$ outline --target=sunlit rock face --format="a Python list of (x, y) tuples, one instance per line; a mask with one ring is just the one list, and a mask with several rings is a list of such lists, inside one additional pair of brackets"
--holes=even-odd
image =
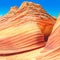
[(59, 16), (53, 28), (51, 35), (49, 37), (45, 47), (41, 54), (38, 58), (37, 60), (60, 60), (60, 16)]
[(49, 36), (52, 30), (54, 23), (55, 25), (55, 21), (56, 19), (51, 16), (45, 12), (45, 11), (42, 7), (37, 4), (35, 4), (31, 2), (24, 2), (19, 9), (16, 7), (11, 8), (9, 12), (4, 16), (0, 18), (0, 54), (3, 55), (1, 54), (6, 54), (19, 53), (17, 52), (21, 53), (20, 52), (30, 51), (35, 49), (40, 48), (44, 46), (45, 46), (45, 39), (44, 41), (45, 36)]
[[(2, 55), (3, 51), (5, 53), (3, 54), (10, 53), (21, 52), (30, 50), (35, 49), (41, 47), (43, 47), (45, 44), (44, 40), (44, 36), (43, 35), (39, 29), (39, 28), (36, 23), (32, 22), (28, 21), (30, 22), (27, 22), (15, 27), (13, 26), (6, 28), (8, 29), (1, 30), (0, 35), (1, 35), (0, 38), (0, 52)], [(6, 50), (7, 50), (7, 51), (6, 52)], [(12, 52), (10, 52), (10, 51), (11, 51)]]

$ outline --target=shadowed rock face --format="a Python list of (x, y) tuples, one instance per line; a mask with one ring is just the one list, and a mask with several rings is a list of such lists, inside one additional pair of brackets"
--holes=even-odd
[(4, 54), (17, 53), (28, 51), (34, 50), (35, 49), (40, 48), (44, 46), (45, 46), (44, 36), (47, 37), (45, 36), (49, 36), (52, 30), (54, 23), (55, 25), (55, 21), (56, 19), (51, 16), (45, 12), (45, 11), (42, 7), (37, 4), (35, 4), (31, 2), (24, 2), (19, 9), (16, 7), (11, 8), (9, 12), (4, 16), (0, 18), (0, 54)]
[(41, 56), (39, 56), (37, 60), (60, 60), (60, 16), (59, 16), (56, 22), (56, 23), (53, 28), (51, 35), (49, 37), (45, 47), (41, 54)]
[(60, 47), (60, 33), (59, 35), (60, 31), (60, 16), (59, 16), (54, 26), (51, 34), (49, 38), (47, 44), (46, 42), (46, 47), (44, 48), (53, 49), (59, 47)]

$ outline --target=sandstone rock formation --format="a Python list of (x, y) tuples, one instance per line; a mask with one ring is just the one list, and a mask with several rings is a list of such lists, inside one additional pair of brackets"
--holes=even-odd
[(9, 12), (4, 16), (1, 18), (0, 19), (0, 55), (4, 55), (8, 54), (17, 53), (28, 51), (34, 50), (35, 49), (40, 48), (44, 46), (45, 46), (44, 36), (47, 37), (45, 36), (49, 36), (55, 23), (55, 20), (57, 20), (48, 14), (46, 12), (42, 7), (37, 4), (35, 4), (31, 2), (24, 2), (19, 9), (16, 7), (11, 8)]
[[(43, 33), (47, 36), (50, 34), (53, 26), (55, 24), (55, 21), (56, 19), (46, 13), (45, 10), (39, 5), (38, 4), (35, 4), (31, 2), (24, 2), (19, 9), (17, 7), (14, 7), (10, 9), (9, 13), (4, 16), (3, 19), (1, 18), (2, 20), (0, 20), (1, 21), (3, 20), (5, 22), (7, 19), (8, 21), (18, 21), (17, 23), (19, 22), (19, 19), (21, 22), (22, 20), (25, 21), (25, 20), (32, 20), (32, 21), (37, 22), (38, 25), (38, 24), (43, 34)], [(11, 24), (11, 22), (7, 23), (8, 24), (7, 26)], [(5, 17), (7, 18), (4, 20)], [(10, 18), (8, 18), (10, 16)], [(11, 15), (12, 15), (12, 18)], [(11, 12), (13, 12), (11, 13)], [(30, 17), (32, 17), (30, 18)], [(2, 24), (2, 23), (1, 24)], [(15, 24), (14, 25), (15, 25)]]

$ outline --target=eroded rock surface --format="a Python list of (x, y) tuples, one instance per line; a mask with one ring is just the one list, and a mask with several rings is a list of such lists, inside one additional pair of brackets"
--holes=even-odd
[(0, 52), (1, 56), (3, 54), (15, 53), (29, 51), (39, 48), (43, 47), (44, 45), (45, 47), (45, 42), (44, 37), (49, 36), (55, 23), (56, 19), (51, 16), (48, 14), (46, 12), (40, 5), (30, 2), (24, 2), (21, 6), (20, 8), (14, 7), (10, 9), (10, 10), (6, 15), (1, 18), (0, 19)]

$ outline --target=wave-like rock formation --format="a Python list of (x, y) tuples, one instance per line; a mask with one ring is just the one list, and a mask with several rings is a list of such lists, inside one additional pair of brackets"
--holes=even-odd
[(48, 14), (46, 12), (40, 5), (32, 3), (33, 2), (24, 2), (21, 6), (20, 8), (14, 7), (12, 7), (8, 13), (4, 16), (0, 18), (0, 55), (13, 54), (11, 53), (15, 54), (13, 53), (19, 53), (27, 51), (30, 51), (35, 49), (40, 48), (44, 46), (45, 46), (45, 42), (44, 38), (47, 36), (49, 36), (55, 23), (56, 19)]
[[(19, 21), (22, 21), (22, 20), (25, 21), (25, 20), (30, 20), (31, 21), (31, 20), (38, 23), (37, 23), (39, 26), (42, 32), (43, 32), (44, 34), (48, 36), (50, 34), (53, 26), (55, 24), (55, 21), (56, 19), (45, 12), (45, 10), (40, 5), (37, 4), (35, 4), (31, 2), (28, 3), (28, 2), (24, 2), (19, 9), (17, 7), (12, 7), (10, 10), (6, 15), (1, 18), (0, 22), (5, 22), (5, 21), (7, 22), (10, 21), (9, 23), (6, 23), (9, 24), (5, 28), (14, 22), (11, 22), (11, 21), (16, 21), (18, 23)], [(6, 18), (5, 20), (4, 18)], [(13, 25), (15, 25), (14, 23)], [(9, 18), (9, 17), (11, 17)], [(30, 17), (32, 17), (30, 18)], [(12, 16), (11, 15), (12, 15)], [(7, 20), (7, 21), (6, 21)], [(2, 23), (1, 23), (2, 24)], [(5, 24), (6, 25), (6, 24)]]

